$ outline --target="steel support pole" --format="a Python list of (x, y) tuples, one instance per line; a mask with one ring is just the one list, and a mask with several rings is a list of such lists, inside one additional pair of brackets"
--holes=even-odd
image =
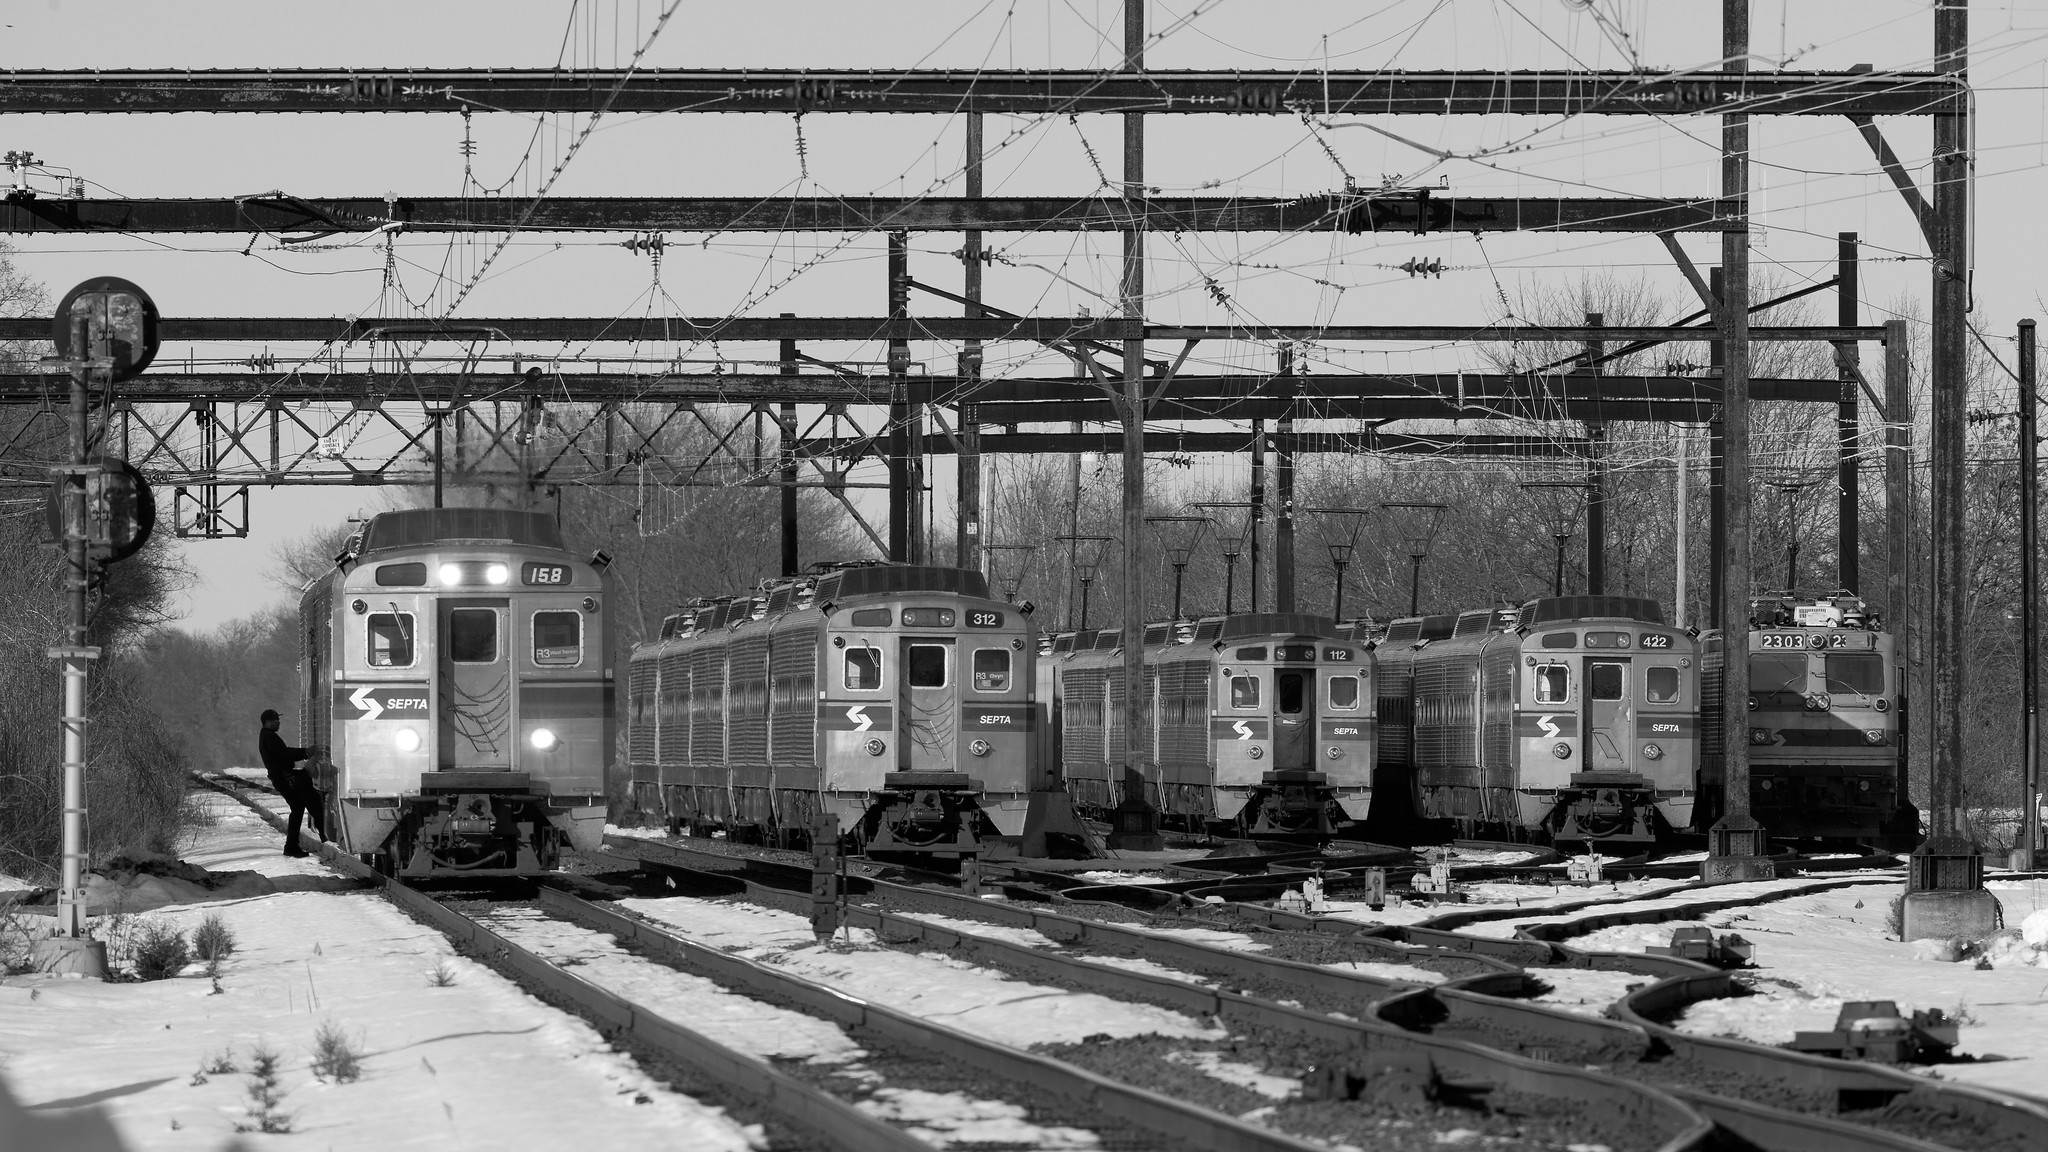
[[(1725, 575), (1720, 593), (1727, 659), (1722, 662), (1722, 705), (1724, 710), (1723, 815), (1710, 830), (1709, 853), (1701, 875), (1709, 883), (1771, 878), (1776, 874), (1765, 847), (1765, 832), (1753, 819), (1750, 806), (1747, 628), (1751, 576), (1749, 266), (1748, 202), (1750, 133), (1747, 114), (1723, 114), (1722, 197), (1739, 204), (1743, 228), (1723, 233), (1723, 272), (1718, 320), (1724, 351), (1723, 394), (1726, 530)], [(1723, 0), (1724, 70), (1738, 73), (1749, 70), (1749, 0)]]
[(1249, 601), (1248, 612), (1258, 613), (1260, 604), (1261, 537), (1264, 518), (1266, 489), (1265, 476), (1265, 436), (1263, 419), (1254, 418), (1252, 424), (1249, 500), (1250, 504), (1249, 555)]
[[(956, 464), (956, 567), (981, 571), (983, 553), (980, 422), (978, 404), (970, 398), (958, 405), (959, 447)], [(977, 230), (967, 231), (962, 246), (964, 316), (972, 320), (982, 318), (983, 268), (982, 234)], [(971, 200), (980, 199), (984, 190), (983, 148), (984, 116), (977, 111), (966, 116), (965, 195)], [(959, 375), (970, 382), (967, 395), (972, 398), (983, 368), (983, 348), (980, 340), (965, 341), (959, 357)]]
[[(1146, 616), (1142, 546), (1146, 534), (1144, 477), (1145, 341), (1141, 337), (1123, 342), (1124, 465), (1123, 470), (1123, 664), (1125, 748), (1123, 790), (1108, 847), (1152, 852), (1164, 846), (1157, 829), (1157, 812), (1147, 797), (1144, 767), (1147, 745), (1143, 645)], [(1123, 117), (1123, 194), (1134, 214), (1123, 231), (1122, 299), (1126, 319), (1142, 322), (1144, 311), (1145, 222), (1141, 210), (1145, 199), (1144, 114), (1127, 112)], [(1133, 73), (1142, 72), (1145, 25), (1145, 0), (1124, 0), (1126, 70)]]
[[(779, 409), (781, 568), (783, 576), (796, 576), (800, 571), (798, 501), (798, 472), (797, 443), (799, 432), (796, 404), (784, 402)], [(780, 375), (793, 377), (799, 374), (797, 342), (786, 338), (779, 345)]]
[(1289, 406), (1278, 420), (1275, 453), (1278, 508), (1276, 519), (1274, 556), (1275, 612), (1288, 613), (1296, 611), (1295, 578), (1295, 518), (1294, 419), (1292, 414), (1294, 349), (1284, 344), (1279, 351), (1279, 385), (1282, 397)]
[[(1838, 468), (1838, 505), (1837, 578), (1839, 588), (1860, 594), (1860, 498), (1858, 448), (1860, 425), (1859, 387), (1854, 374), (1845, 363), (1840, 372), (1841, 394), (1837, 414)], [(1859, 310), (1858, 285), (1858, 234), (1851, 232), (1838, 233), (1838, 299), (1840, 323), (1855, 325)], [(1855, 355), (1856, 345), (1838, 346), (1838, 354)]]
[[(65, 647), (55, 654), (63, 663), (61, 860), (56, 933), (73, 940), (85, 936), (84, 878), (86, 859), (84, 831), (88, 660), (87, 601), (90, 571), (86, 464), (90, 369), (82, 365), (71, 369), (68, 420), (68, 457), (73, 469), (65, 477), (64, 520), (65, 582), (68, 617)], [(73, 356), (87, 361), (98, 351), (88, 346), (84, 308), (73, 317), (71, 344)]]
[[(1605, 585), (1606, 442), (1607, 430), (1605, 423), (1590, 423), (1586, 425), (1588, 458), (1586, 506), (1587, 522), (1587, 594), (1604, 595)], [(1585, 345), (1588, 362), (1587, 373), (1596, 376), (1601, 374), (1599, 360), (1605, 353), (1605, 341), (1588, 340)], [(1599, 327), (1605, 322), (1603, 313), (1589, 312), (1585, 314), (1587, 327)]]
[(2022, 736), (2023, 814), (2022, 833), (2011, 865), (2017, 869), (2032, 871), (2040, 842), (2039, 725), (2038, 721), (2039, 615), (2037, 428), (2037, 352), (2035, 320), (2027, 319), (2018, 324), (2019, 404), (2019, 443), (2022, 579)]
[(1918, 626), (1919, 617), (1912, 594), (1915, 552), (1911, 508), (1913, 421), (1911, 395), (1911, 353), (1905, 320), (1886, 322), (1885, 359), (1885, 451), (1884, 455), (1887, 628), (1893, 636), (1898, 668), (1898, 735), (1895, 792), (1901, 815), (1897, 831), (1909, 848), (1919, 841), (1918, 811), (1910, 800), (1911, 721), (1921, 694), (1909, 688), (1909, 676), (1917, 680), (1921, 651)]
[[(889, 455), (889, 560), (904, 563), (913, 563), (911, 538), (915, 529), (910, 436), (911, 411), (907, 383), (909, 359), (908, 340), (890, 339), (887, 354), (891, 385)], [(897, 320), (907, 319), (909, 295), (907, 233), (894, 230), (887, 235), (887, 287), (890, 318)]]
[[(1715, 407), (1708, 426), (1709, 456), (1709, 534), (1707, 618), (1707, 629), (1721, 629), (1723, 625), (1723, 594), (1726, 583), (1727, 532), (1726, 527), (1726, 403)], [(1709, 345), (1710, 374), (1725, 387), (1726, 362), (1724, 341), (1715, 341)], [(1717, 300), (1724, 299), (1725, 277), (1721, 268), (1715, 267), (1709, 273), (1710, 290)]]
[(433, 409), (430, 415), (432, 430), (432, 446), (434, 461), (433, 484), (433, 507), (437, 509), (444, 507), (444, 481), (443, 454), (444, 450), (443, 423), (446, 409)]
[(1689, 551), (1690, 543), (1689, 520), (1689, 452), (1691, 429), (1682, 425), (1673, 425), (1674, 441), (1674, 495), (1675, 505), (1674, 528), (1674, 586), (1673, 625), (1683, 630), (1690, 625), (1689, 598)]

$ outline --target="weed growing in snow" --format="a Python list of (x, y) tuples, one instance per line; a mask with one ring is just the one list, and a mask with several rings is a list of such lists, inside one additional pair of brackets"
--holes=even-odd
[(279, 1089), (278, 1076), (280, 1056), (260, 1044), (251, 1053), (250, 1083), (247, 1092), (248, 1100), (244, 1107), (247, 1119), (235, 1125), (236, 1133), (261, 1133), (278, 1134), (291, 1132), (292, 1115), (280, 1109), (284, 1093)]
[(351, 1083), (361, 1077), (360, 1050), (336, 1023), (329, 1021), (322, 1024), (316, 1033), (314, 1058), (311, 1067), (316, 1077), (338, 1083)]
[(238, 1070), (229, 1048), (204, 1059), (190, 1081), (191, 1086), (198, 1086), (207, 1083), (211, 1076), (235, 1074)]
[(183, 933), (167, 922), (151, 918), (146, 921), (136, 935), (133, 946), (133, 969), (135, 977), (142, 981), (162, 980), (178, 975), (192, 958)]
[(0, 910), (0, 976), (25, 973), (31, 970), (30, 955), (36, 941), (49, 933), (49, 922), (46, 918), (25, 916), (12, 909)]
[(232, 954), (237, 949), (237, 941), (232, 931), (217, 912), (206, 916), (192, 934), (192, 951), (200, 959), (217, 968), (218, 963)]
[(427, 973), (427, 980), (430, 986), (440, 988), (450, 987), (456, 984), (456, 973), (454, 967), (444, 958), (437, 962), (436, 966)]

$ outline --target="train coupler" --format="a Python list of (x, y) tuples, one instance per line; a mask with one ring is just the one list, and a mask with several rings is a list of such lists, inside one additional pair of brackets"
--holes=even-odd
[(1651, 819), (1656, 795), (1642, 776), (1631, 772), (1580, 772), (1569, 777), (1570, 788), (1560, 790), (1556, 818), (1559, 822), (1553, 838), (1560, 841), (1654, 842), (1655, 834)]
[(1260, 787), (1249, 806), (1255, 806), (1248, 830), (1255, 835), (1332, 835), (1338, 829), (1341, 814), (1325, 773), (1298, 769), (1283, 769), (1263, 773)]
[(884, 777), (884, 790), (873, 795), (867, 823), (870, 828), (867, 853), (912, 853), (926, 856), (959, 857), (977, 856), (987, 849), (997, 831), (978, 805), (982, 783), (958, 772), (891, 772)]

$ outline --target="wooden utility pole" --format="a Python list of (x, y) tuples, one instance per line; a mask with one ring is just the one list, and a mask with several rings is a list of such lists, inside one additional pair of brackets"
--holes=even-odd
[[(983, 367), (982, 341), (973, 338), (964, 342), (957, 370), (967, 383), (966, 398), (959, 404), (958, 452), (956, 466), (957, 492), (956, 567), (982, 571), (982, 542), (981, 447), (979, 405), (973, 398)], [(971, 320), (982, 317), (983, 265), (982, 234), (977, 230), (967, 231), (963, 243), (963, 296), (967, 299), (964, 315)], [(984, 116), (977, 111), (966, 117), (965, 193), (970, 202), (984, 195), (983, 162)]]
[(1916, 694), (1908, 688), (1910, 675), (1916, 677), (1921, 650), (1912, 590), (1915, 551), (1911, 509), (1913, 420), (1910, 382), (1911, 359), (1906, 320), (1892, 320), (1885, 323), (1884, 471), (1887, 561), (1886, 566), (1886, 627), (1893, 637), (1899, 678), (1898, 738), (1895, 795), (1899, 813), (1898, 832), (1918, 842), (1918, 811), (1910, 802), (1910, 759), (1912, 718), (1916, 709)]
[[(1747, 659), (1748, 601), (1751, 589), (1750, 537), (1751, 531), (1749, 280), (1748, 190), (1750, 137), (1747, 113), (1723, 114), (1722, 198), (1736, 205), (1743, 226), (1724, 233), (1718, 321), (1723, 347), (1722, 402), (1726, 549), (1720, 593), (1724, 651), (1721, 673), (1724, 741), (1722, 817), (1710, 828), (1709, 856), (1703, 865), (1703, 879), (1711, 883), (1767, 879), (1776, 875), (1765, 845), (1764, 831), (1751, 816), (1748, 727), (1749, 664)], [(1748, 72), (1750, 0), (1723, 0), (1724, 71)]]
[(2017, 870), (2032, 870), (2039, 847), (2040, 828), (2039, 733), (2038, 715), (2039, 629), (2038, 601), (2039, 589), (2037, 502), (2038, 498), (2037, 377), (2036, 321), (2027, 318), (2018, 324), (2019, 427), (2022, 581), (2022, 751), (2023, 803), (2022, 832), (2010, 864)]
[[(888, 344), (887, 359), (890, 379), (889, 490), (889, 560), (901, 563), (915, 563), (912, 540), (918, 521), (915, 509), (911, 438), (911, 406), (908, 399), (909, 348), (907, 339), (891, 338)], [(892, 320), (907, 320), (909, 287), (908, 276), (907, 232), (893, 231), (887, 234), (887, 270), (889, 315)]]
[[(1858, 446), (1860, 423), (1859, 388), (1850, 358), (1856, 356), (1856, 344), (1837, 345), (1836, 354), (1845, 360), (1838, 374), (1842, 391), (1837, 413), (1838, 465), (1838, 587), (1860, 594), (1860, 502)], [(1851, 232), (1838, 233), (1838, 323), (1854, 327), (1859, 313), (1858, 284), (1858, 234)]]
[[(1705, 628), (1712, 630), (1723, 628), (1723, 596), (1726, 583), (1726, 496), (1727, 478), (1725, 444), (1726, 403), (1713, 407), (1708, 427), (1709, 465), (1709, 505), (1708, 590)], [(1716, 341), (1709, 344), (1709, 373), (1726, 390), (1725, 342)], [(1725, 300), (1723, 269), (1716, 267), (1709, 271), (1710, 292), (1717, 301)]]
[[(1605, 576), (1607, 480), (1606, 450), (1607, 428), (1605, 422), (1589, 422), (1586, 427), (1588, 456), (1586, 504), (1587, 522), (1587, 593), (1593, 595), (1605, 594)], [(1596, 377), (1601, 375), (1600, 357), (1605, 354), (1605, 341), (1589, 339), (1585, 345), (1588, 373)], [(1604, 314), (1589, 311), (1585, 316), (1587, 327), (1601, 327), (1604, 323)]]
[(1275, 444), (1276, 482), (1278, 505), (1276, 519), (1273, 569), (1275, 581), (1275, 612), (1290, 613), (1296, 611), (1295, 580), (1295, 497), (1294, 422), (1292, 410), (1294, 395), (1294, 348), (1284, 344), (1279, 350), (1279, 381), (1282, 397), (1289, 405), (1277, 421)]
[[(800, 570), (798, 531), (798, 466), (797, 451), (798, 429), (796, 404), (784, 401), (779, 408), (781, 567), (783, 576), (796, 576)], [(798, 376), (797, 345), (793, 338), (780, 341), (780, 374), (786, 377)], [(785, 319), (793, 314), (783, 313)]]

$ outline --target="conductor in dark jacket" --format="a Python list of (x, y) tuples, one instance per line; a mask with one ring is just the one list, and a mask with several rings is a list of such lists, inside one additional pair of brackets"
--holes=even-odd
[(324, 803), (320, 792), (314, 787), (309, 772), (295, 767), (296, 763), (319, 751), (318, 747), (297, 748), (286, 745), (278, 732), (280, 721), (278, 711), (266, 709), (260, 715), (259, 751), (270, 781), (290, 807), (284, 856), (304, 856), (308, 854), (300, 843), (299, 836), (303, 817), (310, 811), (314, 828), (324, 842), (327, 838), (324, 822)]

